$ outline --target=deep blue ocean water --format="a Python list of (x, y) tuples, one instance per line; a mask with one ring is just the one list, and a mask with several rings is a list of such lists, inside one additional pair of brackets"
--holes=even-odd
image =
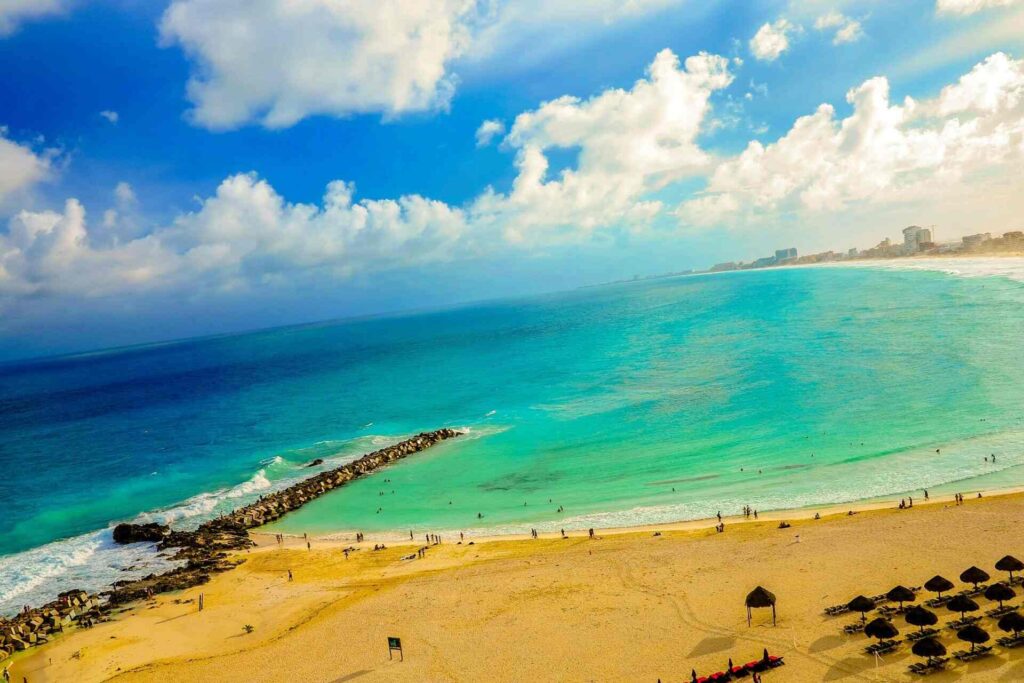
[[(312, 473), (302, 465), (317, 457), (332, 466), (415, 432), (443, 426), (467, 427), (471, 434), (318, 500), (277, 524), (283, 532), (382, 531), (401, 529), (514, 531), (676, 520), (737, 512), (744, 503), (763, 509), (832, 503), (917, 491), (1024, 484), (1024, 284), (1007, 276), (961, 277), (942, 272), (867, 268), (825, 268), (759, 271), (653, 280), (391, 318), (363, 319), (124, 349), (0, 367), (0, 613), (75, 586), (95, 587), (160, 565), (143, 545), (117, 549), (109, 543), (109, 524), (139, 518), (191, 525)], [(997, 465), (982, 460), (998, 451)]]

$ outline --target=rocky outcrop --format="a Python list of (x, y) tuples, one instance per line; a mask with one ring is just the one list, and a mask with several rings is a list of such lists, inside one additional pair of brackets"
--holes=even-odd
[(69, 626), (88, 627), (107, 619), (114, 607), (150, 597), (154, 594), (182, 590), (207, 583), (212, 574), (229, 570), (241, 562), (230, 553), (253, 546), (247, 531), (275, 520), (316, 498), (349, 482), (461, 433), (452, 429), (446, 428), (420, 434), (392, 446), (370, 453), (337, 468), (319, 473), (286, 489), (261, 497), (258, 501), (201, 525), (194, 531), (174, 530), (159, 524), (118, 524), (112, 532), (116, 543), (155, 542), (160, 550), (174, 551), (173, 558), (186, 563), (166, 573), (116, 582), (111, 590), (95, 596), (77, 589), (63, 593), (54, 601), (35, 609), (28, 608), (11, 619), (0, 618), (0, 661), (18, 651), (47, 642), (53, 633), (62, 631)]
[(121, 523), (115, 526), (112, 534), (114, 542), (121, 544), (127, 544), (139, 542), (161, 542), (170, 531), (168, 526), (156, 523), (140, 524)]
[(322, 464), (323, 464), (324, 460), (321, 458), (317, 458), (307, 464), (306, 467), (310, 468), (318, 466)]

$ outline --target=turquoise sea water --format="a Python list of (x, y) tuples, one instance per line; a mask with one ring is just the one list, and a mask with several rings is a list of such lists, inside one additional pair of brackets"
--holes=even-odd
[(112, 547), (107, 526), (122, 519), (159, 519), (189, 526), (312, 473), (302, 465), (319, 456), (329, 467), (420, 430), (453, 425), (470, 433), (320, 499), (277, 522), (277, 531), (323, 533), (342, 530), (517, 531), (665, 521), (736, 513), (745, 503), (763, 510), (932, 491), (1024, 484), (1024, 284), (1006, 276), (960, 277), (933, 271), (831, 268), (759, 271), (655, 280), (393, 318), (350, 321), (130, 349), (0, 367), (0, 612), (77, 585), (92, 588), (160, 564), (146, 546)]

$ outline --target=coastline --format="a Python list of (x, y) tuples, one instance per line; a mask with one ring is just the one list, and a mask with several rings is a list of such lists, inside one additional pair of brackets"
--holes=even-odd
[[(726, 520), (725, 533), (717, 533), (705, 522), (600, 531), (594, 541), (576, 531), (565, 541), (547, 534), (536, 540), (505, 537), (428, 546), (423, 559), (404, 559), (423, 543), (398, 542), (375, 552), (372, 537), (360, 544), (316, 538), (310, 551), (294, 537), (281, 548), (271, 541), (245, 552), (240, 568), (214, 577), (208, 585), (141, 603), (111, 622), (69, 634), (17, 658), (12, 673), (32, 681), (293, 680), (334, 681), (357, 674), (358, 680), (495, 680), (550, 679), (553, 670), (572, 680), (684, 680), (692, 667), (702, 676), (722, 668), (727, 657), (740, 662), (756, 658), (764, 647), (786, 658), (785, 673), (765, 675), (770, 680), (903, 680), (912, 657), (907, 646), (879, 661), (863, 653), (864, 635), (842, 635), (841, 627), (857, 617), (826, 618), (820, 611), (860, 593), (884, 592), (898, 583), (917, 586), (937, 572), (953, 579), (971, 563), (989, 570), (1002, 554), (1024, 554), (1024, 538), (1015, 520), (1024, 514), (1024, 491), (969, 497), (961, 507), (944, 495), (905, 510), (870, 505), (851, 517), (843, 510), (823, 512), (820, 520), (786, 511), (739, 523)], [(995, 659), (957, 666), (933, 679), (1010, 680), (1024, 668), (1014, 651), (1000, 651)], [(748, 628), (741, 597), (760, 583), (779, 596), (779, 625), (757, 612)], [(405, 662), (387, 659), (384, 635), (399, 635), (405, 644)], [(946, 629), (942, 637), (951, 651), (962, 644)], [(206, 594), (206, 611), (195, 611), (199, 592)], [(785, 516), (792, 526), (780, 531), (776, 517)], [(1002, 634), (985, 620), (993, 639)]]
[[(819, 515), (823, 518), (845, 516), (851, 511), (856, 515), (862, 513), (898, 509), (900, 498), (873, 498), (853, 502), (770, 510), (758, 513), (758, 519), (735, 514), (722, 514), (722, 521), (728, 526), (761, 522), (808, 521)], [(621, 526), (594, 527), (595, 531), (605, 535), (615, 535), (645, 532), (680, 531), (697, 531), (711, 529), (720, 523), (716, 517)], [(494, 533), (486, 529), (463, 531), (467, 540), (478, 542), (518, 541), (532, 539), (528, 530), (522, 533)], [(392, 530), (378, 533), (363, 533), (364, 543), (375, 542), (397, 545), (419, 545), (420, 532), (411, 542), (406, 531)], [(974, 500), (980, 493), (982, 499), (1024, 495), (1024, 485), (991, 489), (969, 490), (964, 497)], [(334, 545), (344, 545), (354, 543), (357, 530), (345, 530), (321, 534), (307, 534), (310, 539)], [(923, 496), (913, 500), (913, 509), (936, 505), (947, 505), (953, 503), (953, 494), (940, 494), (924, 500)], [(274, 534), (262, 531), (258, 527), (250, 531), (250, 536), (259, 546), (273, 542)], [(437, 529), (424, 532), (441, 534), (445, 540), (451, 540), (461, 532), (449, 529)], [(571, 537), (586, 533), (588, 529), (577, 527), (566, 527), (566, 534)], [(561, 537), (560, 531), (538, 531), (538, 537), (552, 539)], [(302, 534), (282, 533), (283, 538), (305, 542)]]

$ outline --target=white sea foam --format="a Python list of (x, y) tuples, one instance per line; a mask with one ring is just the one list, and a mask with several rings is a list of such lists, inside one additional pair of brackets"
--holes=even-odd
[[(16, 612), (25, 604), (36, 605), (50, 601), (63, 591), (78, 587), (91, 592), (107, 589), (114, 581), (141, 577), (151, 573), (167, 571), (176, 564), (155, 551), (155, 544), (118, 545), (112, 542), (111, 527), (57, 541), (19, 553), (0, 557), (0, 615)], [(334, 454), (319, 455), (325, 462), (315, 469), (299, 464), (288, 467), (289, 461), (279, 455), (261, 462), (261, 467), (247, 480), (237, 485), (199, 494), (173, 506), (139, 514), (132, 521), (138, 523), (156, 522), (184, 529), (194, 528), (203, 522), (254, 501), (261, 495), (285, 488), (323, 470), (333, 468), (354, 460), (371, 450), (403, 440), (406, 436), (368, 435), (346, 442), (321, 442), (317, 447), (337, 448)], [(270, 472), (278, 472), (277, 478), (270, 476)]]
[(1024, 257), (953, 257), (945, 258), (898, 259), (873, 261), (849, 262), (833, 265), (891, 270), (916, 270), (942, 272), (953, 276), (969, 278), (998, 277), (1024, 283)]
[(60, 540), (16, 554), (0, 557), (0, 615), (16, 613), (24, 604), (37, 605), (55, 599), (59, 592), (75, 588), (93, 591), (105, 590), (115, 581), (142, 577), (151, 573), (166, 571), (174, 566), (173, 562), (154, 552), (154, 544), (136, 544), (121, 546), (113, 543), (109, 528), (74, 537)]

